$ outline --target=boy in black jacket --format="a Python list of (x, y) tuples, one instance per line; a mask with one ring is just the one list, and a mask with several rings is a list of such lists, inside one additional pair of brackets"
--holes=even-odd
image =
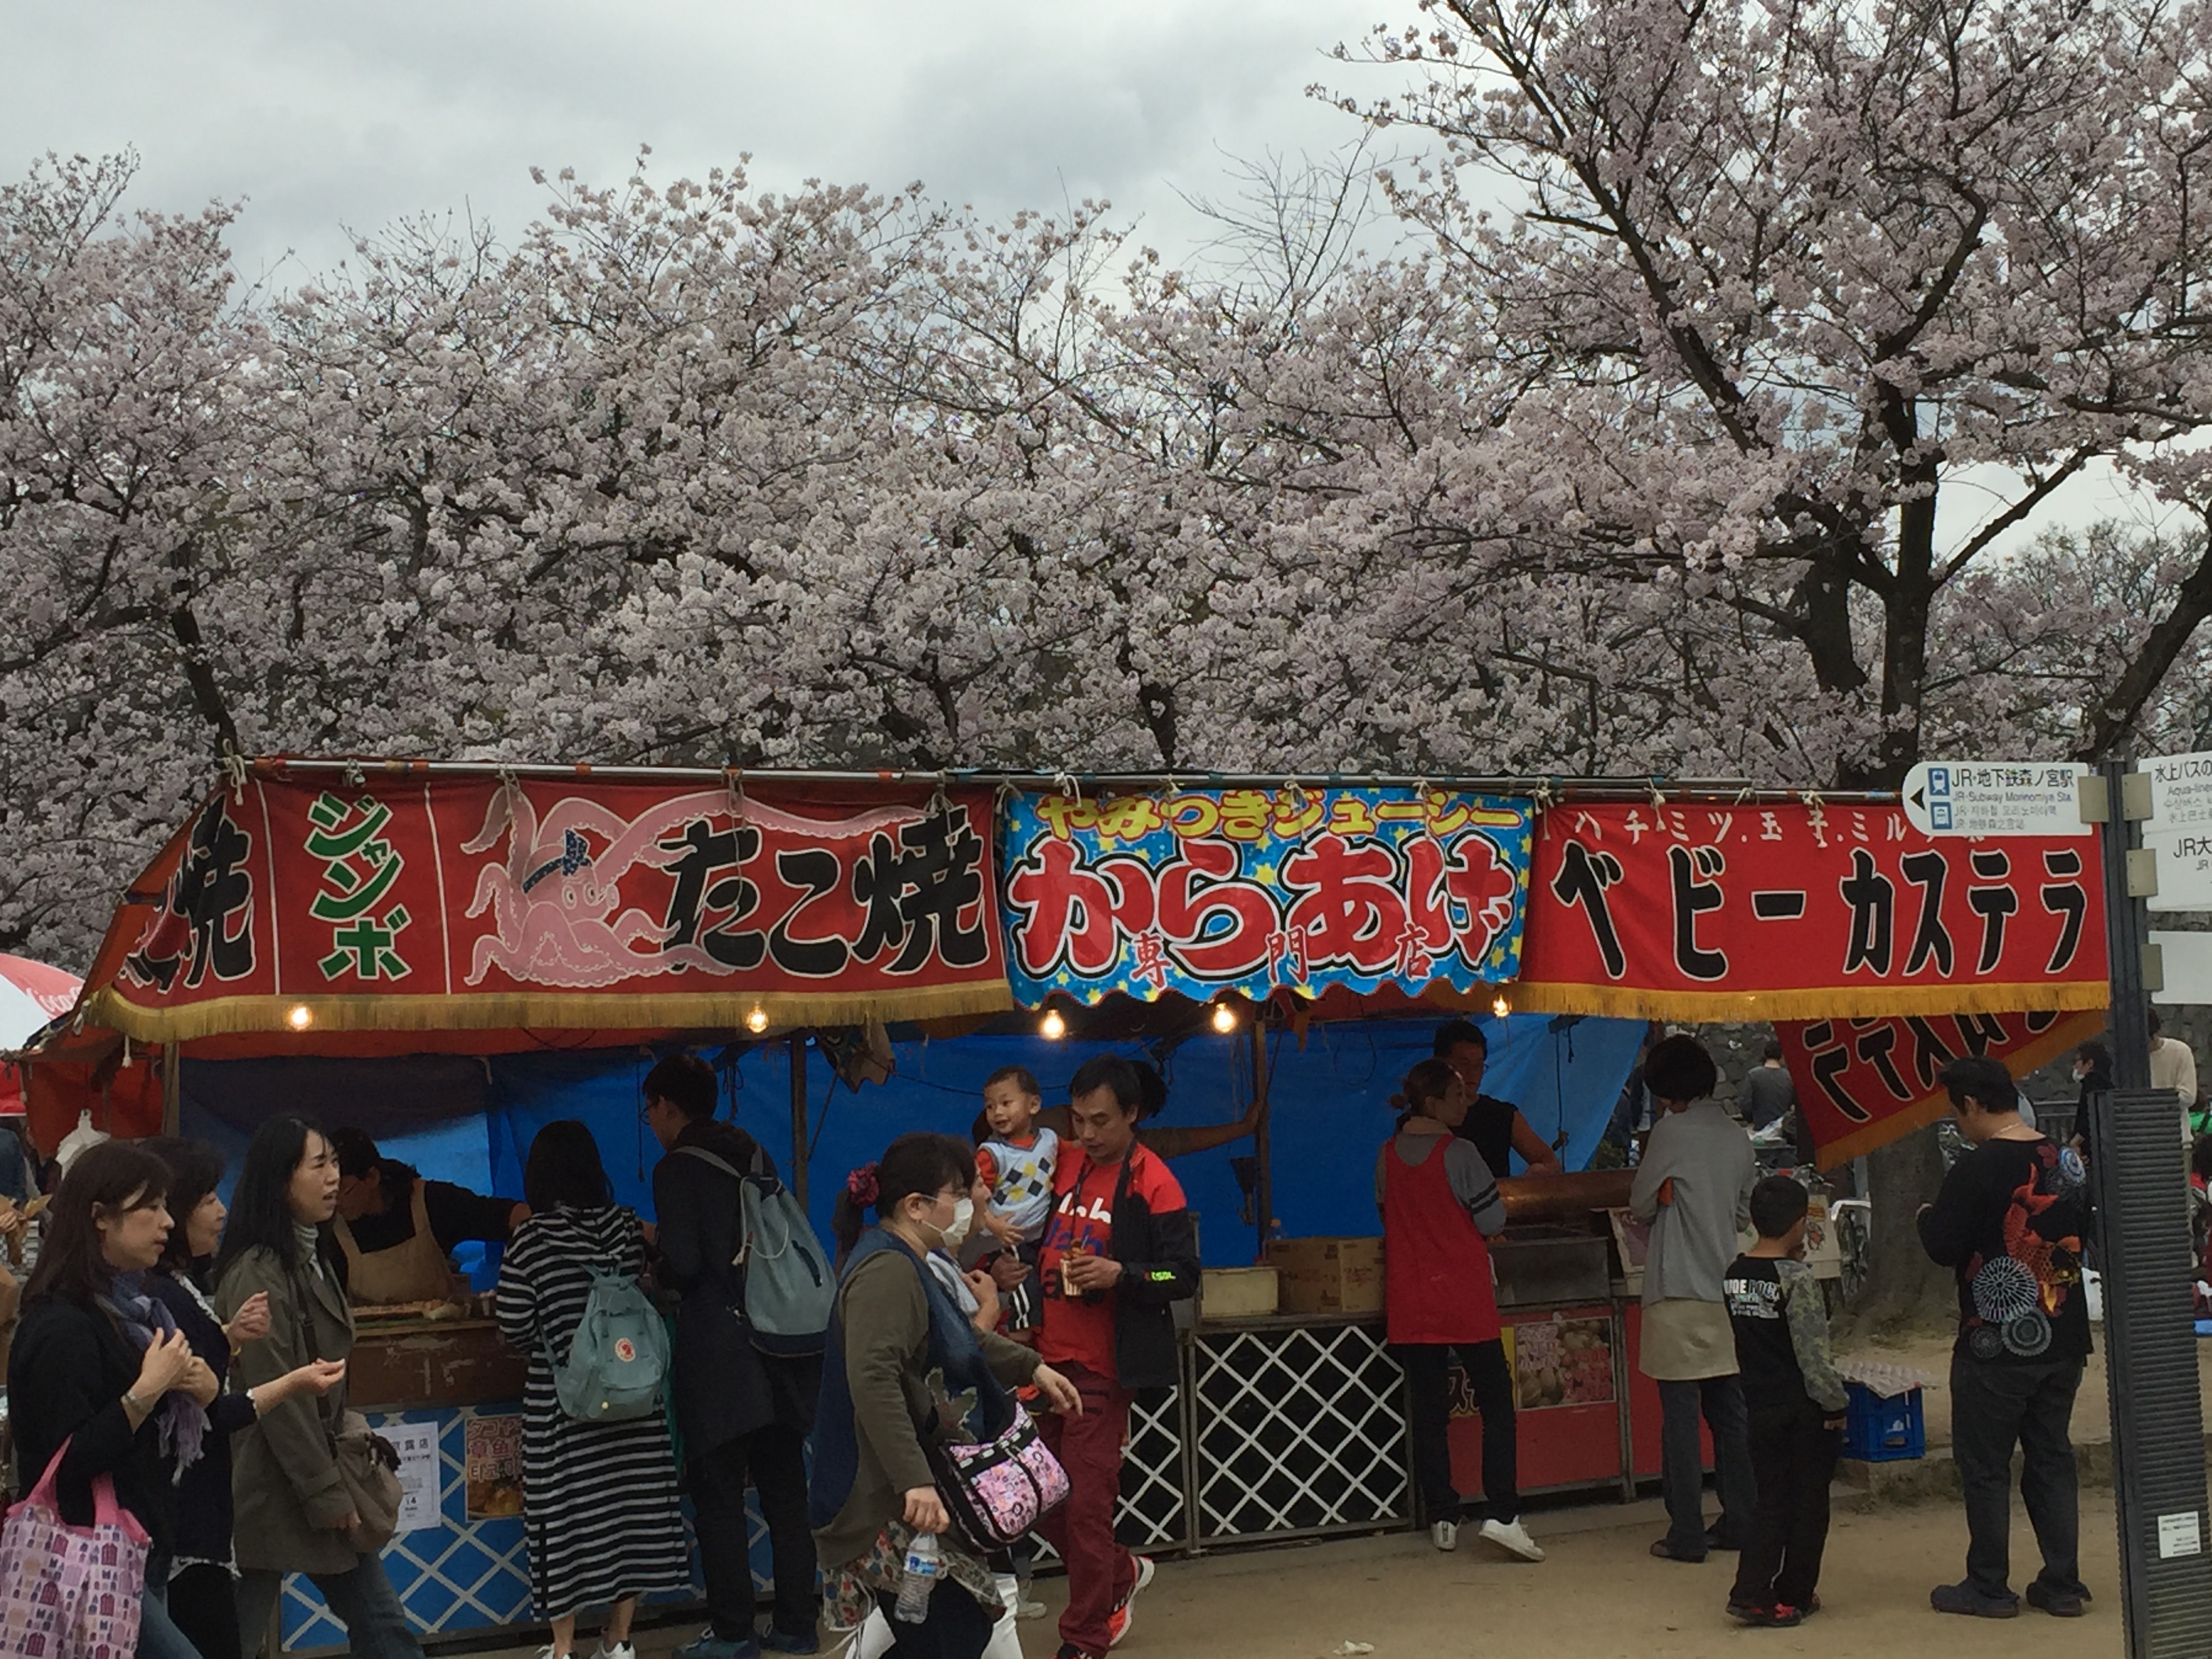
[(1727, 1612), (1747, 1625), (1793, 1626), (1818, 1607), (1816, 1585), (1830, 1520), (1829, 1494), (1848, 1398), (1831, 1358), (1821, 1287), (1802, 1260), (1809, 1204), (1806, 1189), (1792, 1178), (1770, 1176), (1754, 1186), (1748, 1203), (1759, 1242), (1728, 1267), (1723, 1284), (1747, 1411), (1750, 1452), (1758, 1495), (1752, 1530), (1745, 1540)]

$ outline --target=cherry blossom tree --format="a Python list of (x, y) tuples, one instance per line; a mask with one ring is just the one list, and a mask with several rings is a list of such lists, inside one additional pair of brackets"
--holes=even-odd
[[(1523, 368), (1529, 392), (1500, 419), (1506, 431), (1553, 459), (1543, 487), (1486, 495), (1452, 526), (1500, 565), (1647, 583), (1663, 574), (1702, 584), (1759, 631), (1792, 642), (1827, 696), (1879, 717), (1869, 747), (1846, 757), (1835, 781), (1893, 785), (1921, 751), (1929, 712), (1932, 626), (1942, 596), (2095, 459), (2115, 456), (2180, 499), (2198, 484), (2202, 458), (2172, 453), (2209, 416), (2197, 303), (2208, 253), (2202, 195), (2207, 32), (2203, 9), (1929, 0), (1712, 6), (1668, 0), (1430, 0), (1421, 23), (1376, 34), (1370, 56), (1414, 73), (1410, 90), (1365, 106), (1374, 121), (1426, 130), (1440, 144), (1435, 161), (1395, 183), (1400, 210), (1425, 228), (1504, 362)], [(2209, 575), (2187, 581), (2075, 739), (2096, 753), (2127, 729), (2212, 600)], [(1995, 506), (1972, 514), (1949, 504), (1962, 480)]]

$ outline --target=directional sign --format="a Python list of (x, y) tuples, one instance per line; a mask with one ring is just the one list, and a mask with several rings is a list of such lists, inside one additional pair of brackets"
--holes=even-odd
[(2145, 830), (2142, 844), (2156, 854), (2157, 892), (2146, 899), (2146, 907), (2154, 912), (2212, 911), (2212, 829), (2179, 830)]
[(1907, 772), (1902, 801), (1909, 822), (1925, 835), (1982, 837), (2087, 836), (2094, 827), (2081, 822), (2077, 781), (2088, 769), (2080, 763), (2013, 762), (1921, 763)]
[(2212, 751), (2143, 760), (2138, 769), (2150, 779), (2152, 817), (2142, 824), (2142, 845), (2157, 854), (2158, 892), (2147, 900), (2147, 908), (2162, 912), (2212, 910)]

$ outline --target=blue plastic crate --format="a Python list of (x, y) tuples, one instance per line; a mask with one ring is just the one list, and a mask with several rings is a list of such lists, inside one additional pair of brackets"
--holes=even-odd
[(1859, 1382), (1846, 1382), (1848, 1400), (1843, 1456), (1863, 1462), (1918, 1460), (1925, 1455), (1925, 1429), (1922, 1389), (1916, 1387), (1899, 1396), (1882, 1398)]

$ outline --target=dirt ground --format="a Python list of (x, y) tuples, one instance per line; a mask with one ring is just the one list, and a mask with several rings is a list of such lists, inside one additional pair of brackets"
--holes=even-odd
[[(1948, 1378), (1954, 1338), (1947, 1332), (1892, 1343), (1867, 1342), (1854, 1346), (1849, 1353), (1917, 1370), (1933, 1379), (1925, 1391), (1923, 1403), (1929, 1445), (1948, 1446), (1951, 1437)], [(2096, 1349), (2087, 1362), (2074, 1419), (2073, 1437), (2076, 1443), (2109, 1443), (2112, 1437), (2108, 1383), (2102, 1349), (2102, 1328), (2094, 1326)], [(2212, 1430), (2212, 1340), (2198, 1343), (2200, 1395), (2207, 1430)]]
[[(1409, 1534), (1163, 1562), (1120, 1659), (1331, 1659), (1349, 1643), (1371, 1645), (1373, 1659), (1433, 1659), (1475, 1652), (1517, 1659), (1700, 1659), (1710, 1654), (1818, 1655), (1822, 1659), (2090, 1658), (2122, 1652), (2114, 1510), (2109, 1490), (2089, 1490), (2081, 1496), (2082, 1573), (2098, 1598), (2086, 1620), (2062, 1622), (2027, 1609), (2010, 1622), (1937, 1616), (1926, 1605), (1929, 1589), (1964, 1576), (1965, 1523), (1955, 1502), (1932, 1502), (1835, 1516), (1822, 1581), (1823, 1612), (1796, 1631), (1744, 1631), (1723, 1616), (1735, 1558), (1717, 1555), (1697, 1567), (1653, 1560), (1646, 1547), (1666, 1527), (1656, 1501), (1532, 1509), (1527, 1519), (1551, 1559), (1534, 1567), (1510, 1560), (1468, 1538), (1458, 1553), (1443, 1557)], [(1863, 1346), (1856, 1352), (1929, 1375), (1926, 1416), (1930, 1446), (1949, 1443), (1948, 1336)], [(2112, 1431), (2101, 1354), (2086, 1374), (2074, 1425), (2077, 1444), (2108, 1441)], [(1026, 1659), (1052, 1659), (1061, 1583), (1048, 1578), (1037, 1589), (1054, 1616), (1022, 1626)], [(697, 1630), (694, 1624), (639, 1632), (640, 1659), (661, 1659)], [(2039, 1558), (2015, 1497), (2014, 1587), (2023, 1589)], [(2212, 1426), (2212, 1353), (2199, 1350), (2208, 1426)]]
[[(1930, 1587), (1963, 1576), (1964, 1522), (1954, 1505), (1933, 1504), (1835, 1518), (1822, 1581), (1823, 1612), (1796, 1631), (1748, 1631), (1723, 1614), (1735, 1558), (1717, 1555), (1696, 1566), (1654, 1560), (1646, 1547), (1665, 1526), (1656, 1502), (1530, 1511), (1528, 1522), (1551, 1554), (1540, 1566), (1517, 1563), (1471, 1540), (1447, 1557), (1408, 1534), (1163, 1563), (1117, 1659), (1328, 1659), (1351, 1643), (1371, 1644), (1373, 1659), (1428, 1659), (1477, 1653), (1520, 1659), (1698, 1659), (1713, 1654), (1821, 1655), (1823, 1659), (2086, 1659), (2121, 1651), (2113, 1511), (2109, 1492), (2091, 1492), (2082, 1498), (2083, 1575), (2100, 1598), (2084, 1620), (2062, 1622), (2029, 1610), (2008, 1622), (1938, 1616), (1926, 1606)], [(1051, 1659), (1059, 1640), (1052, 1617), (1022, 1626), (1027, 1659)], [(696, 1626), (640, 1632), (640, 1659), (661, 1659)], [(2022, 1586), (2036, 1559), (2024, 1521), (2016, 1516), (2014, 1585)], [(1061, 1600), (1057, 1580), (1038, 1586), (1055, 1617)]]

